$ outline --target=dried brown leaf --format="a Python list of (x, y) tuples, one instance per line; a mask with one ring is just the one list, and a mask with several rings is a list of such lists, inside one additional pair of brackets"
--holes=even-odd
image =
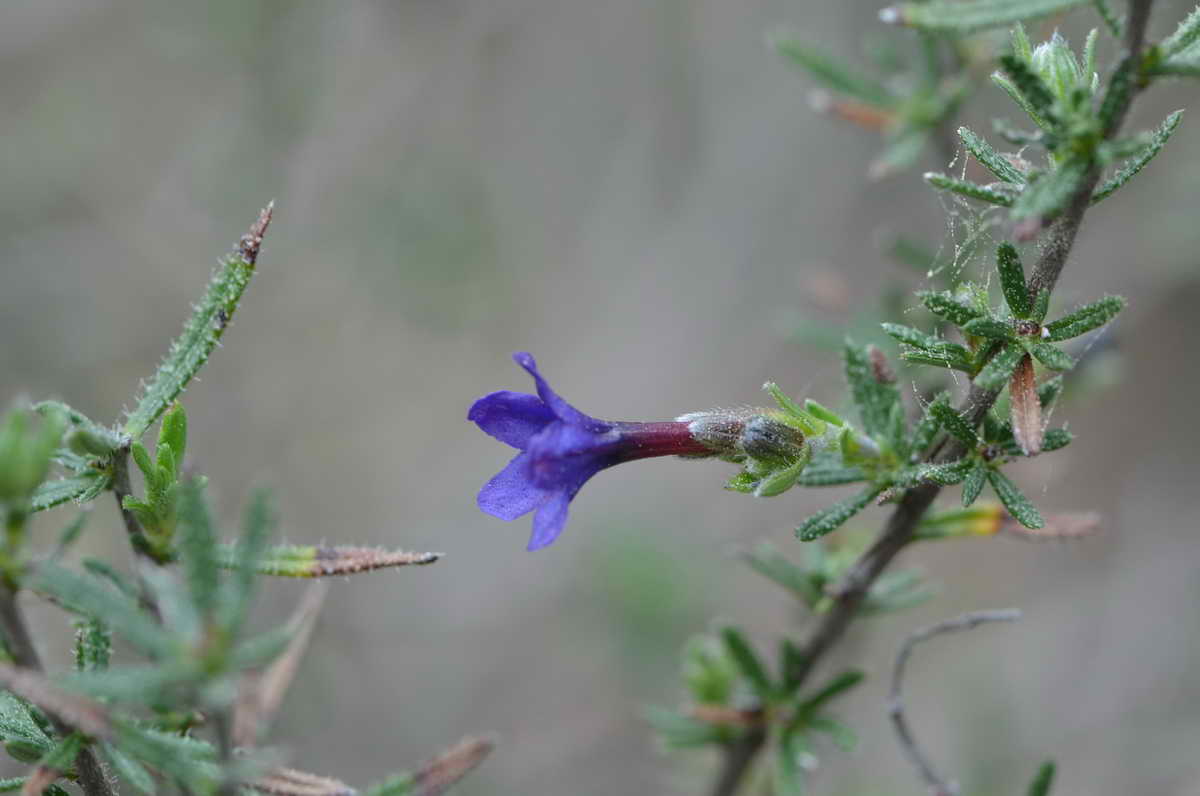
[(442, 753), (421, 765), (414, 778), (418, 796), (438, 796), (461, 779), (484, 760), (494, 748), (494, 741), (488, 738), (478, 738), (468, 736)]
[(1031, 356), (1025, 353), (1011, 376), (1010, 385), (1011, 417), (1014, 436), (1018, 444), (1027, 456), (1032, 456), (1041, 452), (1044, 435), (1041, 412), (1041, 405), (1037, 395), (1035, 374)]
[(52, 784), (63, 775), (61, 771), (44, 766), (37, 766), (24, 782), (21, 789), (21, 796), (39, 796)]
[(291, 639), (283, 653), (261, 672), (247, 673), (239, 684), (239, 697), (234, 711), (233, 728), (235, 746), (248, 748), (254, 745), (260, 732), (274, 717), (282, 703), (285, 694), (295, 676), (316, 624), (326, 593), (325, 584), (315, 583), (305, 593), (298, 608), (289, 621), (293, 631)]
[(432, 564), (440, 559), (444, 554), (435, 552), (420, 553), (388, 550), (380, 548), (345, 546), (318, 547), (312, 569), (312, 576), (317, 577), (354, 574), (373, 570), (399, 566)]
[(257, 219), (246, 234), (239, 239), (237, 252), (245, 262), (252, 266), (256, 263), (263, 239), (273, 217), (274, 200), (272, 200), (261, 210)]
[(1006, 516), (1000, 530), (1004, 533), (1031, 540), (1071, 540), (1095, 534), (1100, 529), (1101, 519), (1099, 514), (1092, 512), (1082, 512), (1080, 513), (1066, 513), (1047, 516), (1043, 527), (1035, 530), (1024, 527), (1013, 518)]
[(280, 768), (250, 783), (250, 787), (259, 792), (276, 796), (353, 796), (355, 790), (339, 780), (288, 768)]

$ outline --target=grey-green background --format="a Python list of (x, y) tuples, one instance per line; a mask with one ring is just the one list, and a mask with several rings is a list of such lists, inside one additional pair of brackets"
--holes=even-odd
[[(473, 494), (509, 454), (463, 419), (472, 399), (492, 390), (530, 388), (508, 353), (531, 349), (556, 388), (586, 411), (617, 419), (665, 419), (688, 410), (756, 402), (768, 377), (797, 394), (837, 403), (842, 383), (836, 353), (795, 342), (793, 331), (806, 320), (846, 327), (886, 287), (921, 282), (879, 253), (889, 231), (953, 247), (943, 210), (961, 211), (920, 184), (919, 171), (948, 165), (931, 154), (918, 170), (878, 183), (865, 177), (877, 138), (809, 110), (810, 82), (764, 48), (764, 32), (783, 25), (848, 54), (881, 29), (874, 2), (622, 0), (450, 0), (394, 2), (79, 2), (24, 0), (0, 9), (0, 400), (56, 395), (98, 418), (116, 418), (158, 359), (221, 255), (271, 197), (279, 204), (257, 277), (223, 347), (187, 393), (193, 459), (231, 525), (251, 483), (276, 486), (287, 540), (372, 543), (448, 553), (438, 566), (332, 582), (326, 611), (275, 734), (299, 766), (363, 785), (473, 732), (497, 732), (497, 753), (460, 790), (465, 795), (701, 793), (709, 758), (664, 759), (638, 713), (643, 703), (676, 703), (679, 647), (721, 618), (745, 623), (764, 649), (805, 623), (786, 597), (733, 559), (736, 549), (765, 537), (795, 554), (794, 524), (840, 492), (800, 491), (761, 502), (720, 490), (727, 466), (656, 459), (603, 473), (579, 495), (567, 533), (548, 551), (524, 553), (528, 519), (506, 524), (477, 512)], [(871, 677), (843, 706), (863, 740), (857, 752), (823, 754), (819, 793), (920, 793), (885, 726), (885, 680), (898, 639), (915, 626), (969, 609), (1018, 606), (1026, 619), (920, 649), (910, 684), (915, 723), (937, 758), (975, 794), (1015, 794), (1045, 756), (1061, 761), (1061, 794), (1179, 794), (1200, 792), (1200, 650), (1195, 399), (1197, 384), (1200, 104), (1192, 85), (1158, 87), (1137, 106), (1133, 122), (1150, 127), (1176, 106), (1194, 106), (1165, 152), (1131, 187), (1091, 213), (1060, 289), (1064, 306), (1112, 291), (1132, 302), (1105, 342), (1115, 346), (1099, 372), (1122, 380), (1058, 411), (1080, 438), (1066, 451), (1013, 467), (1014, 476), (1047, 512), (1094, 508), (1106, 516), (1103, 535), (1078, 544), (966, 541), (912, 550), (905, 558), (942, 584), (942, 596), (909, 613), (862, 623), (838, 656), (865, 666)], [(97, 507), (83, 548), (124, 556), (118, 521), (107, 497)], [(270, 582), (260, 611), (263, 624), (284, 618), (302, 586)], [(52, 610), (36, 610), (48, 654), (65, 667), (66, 627)], [(985, 88), (961, 118), (980, 131), (1003, 106), (998, 89)], [(1168, 32), (1188, 4), (1157, 2), (1153, 32)], [(1074, 41), (1091, 21), (1084, 9), (1064, 24)], [(69, 516), (61, 510), (37, 526), (48, 536)], [(885, 514), (872, 508), (858, 526), (868, 532)]]

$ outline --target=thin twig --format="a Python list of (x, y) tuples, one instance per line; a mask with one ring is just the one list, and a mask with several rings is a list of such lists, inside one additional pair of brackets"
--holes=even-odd
[[(15, 589), (8, 585), (2, 585), (0, 589), (0, 629), (3, 633), (9, 653), (17, 667), (38, 672), (42, 671), (42, 664), (17, 601)], [(116, 796), (101, 764), (90, 746), (85, 746), (80, 749), (75, 761), (81, 787), (87, 796)], [(64, 737), (75, 729), (55, 711), (45, 711), (58, 733)]]
[(908, 661), (915, 646), (924, 641), (946, 633), (969, 630), (983, 623), (1016, 620), (1021, 616), (1019, 609), (970, 612), (918, 630), (909, 635), (902, 644), (894, 662), (888, 701), (888, 712), (902, 750), (928, 787), (930, 796), (957, 796), (959, 789), (956, 782), (946, 780), (935, 771), (932, 764), (921, 750), (910, 728), (905, 715), (902, 694), (903, 679)]
[[(833, 602), (804, 643), (790, 678), (799, 687), (809, 676), (825, 653), (843, 636), (874, 582), (900, 551), (913, 540), (918, 523), (938, 495), (941, 487), (928, 483), (907, 491), (870, 547), (857, 559), (833, 590)], [(1052, 290), (1068, 258), (1101, 172), (1094, 170), (1081, 183), (1065, 210), (1048, 228), (1041, 254), (1031, 274), (1030, 290), (1033, 295), (1040, 289)], [(766, 740), (747, 751), (736, 743), (726, 747), (726, 758), (718, 783), (733, 782), (726, 790), (714, 789), (713, 796), (732, 796)], [(1142, 52), (1147, 21), (1152, 0), (1131, 0), (1125, 45), (1128, 53), (1136, 57)], [(999, 393), (973, 385), (958, 411), (970, 425), (978, 425), (994, 403)], [(934, 447), (927, 460), (944, 462), (960, 458), (966, 447), (955, 438)], [(1131, 103), (1126, 103), (1114, 116), (1114, 122), (1106, 133), (1109, 138), (1118, 133)], [(1134, 92), (1142, 87), (1135, 84)]]

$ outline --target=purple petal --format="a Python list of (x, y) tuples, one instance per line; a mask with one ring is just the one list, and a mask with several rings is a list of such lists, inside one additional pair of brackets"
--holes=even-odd
[(467, 419), (474, 422), (484, 431), (495, 438), (515, 448), (524, 450), (532, 436), (544, 429), (546, 425), (555, 420), (555, 415), (541, 399), (533, 395), (508, 391), (498, 391), (478, 399), (470, 408)]
[(511, 521), (531, 511), (546, 502), (549, 492), (534, 485), (529, 477), (528, 454), (520, 453), (499, 473), (486, 483), (477, 495), (477, 505), (484, 512), (506, 521)]
[(562, 531), (568, 518), (568, 508), (571, 497), (567, 491), (561, 491), (551, 496), (541, 507), (534, 516), (532, 534), (527, 547), (527, 551), (533, 551), (547, 546), (553, 542)]
[(572, 490), (571, 496), (593, 475), (616, 461), (613, 449), (620, 441), (619, 432), (611, 431), (595, 433), (578, 426), (559, 421), (548, 425), (543, 431), (531, 438), (526, 449), (529, 458), (528, 473), (532, 482), (543, 489), (556, 490), (564, 487)]
[(565, 422), (597, 430), (604, 430), (612, 425), (591, 417), (577, 410), (553, 391), (539, 372), (533, 356), (527, 352), (517, 352), (512, 355), (514, 360), (534, 378), (538, 394), (545, 403), (554, 413), (557, 417)]

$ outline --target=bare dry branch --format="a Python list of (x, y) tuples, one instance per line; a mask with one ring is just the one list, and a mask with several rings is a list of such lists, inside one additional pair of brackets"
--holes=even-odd
[(905, 639), (894, 662), (888, 702), (888, 711), (902, 750), (908, 759), (918, 771), (931, 796), (956, 796), (959, 792), (957, 783), (946, 780), (937, 773), (917, 743), (906, 720), (902, 696), (902, 685), (907, 664), (913, 649), (917, 644), (942, 634), (968, 630), (986, 622), (1013, 621), (1020, 617), (1020, 610), (1006, 610), (970, 612), (959, 616), (915, 631)]

